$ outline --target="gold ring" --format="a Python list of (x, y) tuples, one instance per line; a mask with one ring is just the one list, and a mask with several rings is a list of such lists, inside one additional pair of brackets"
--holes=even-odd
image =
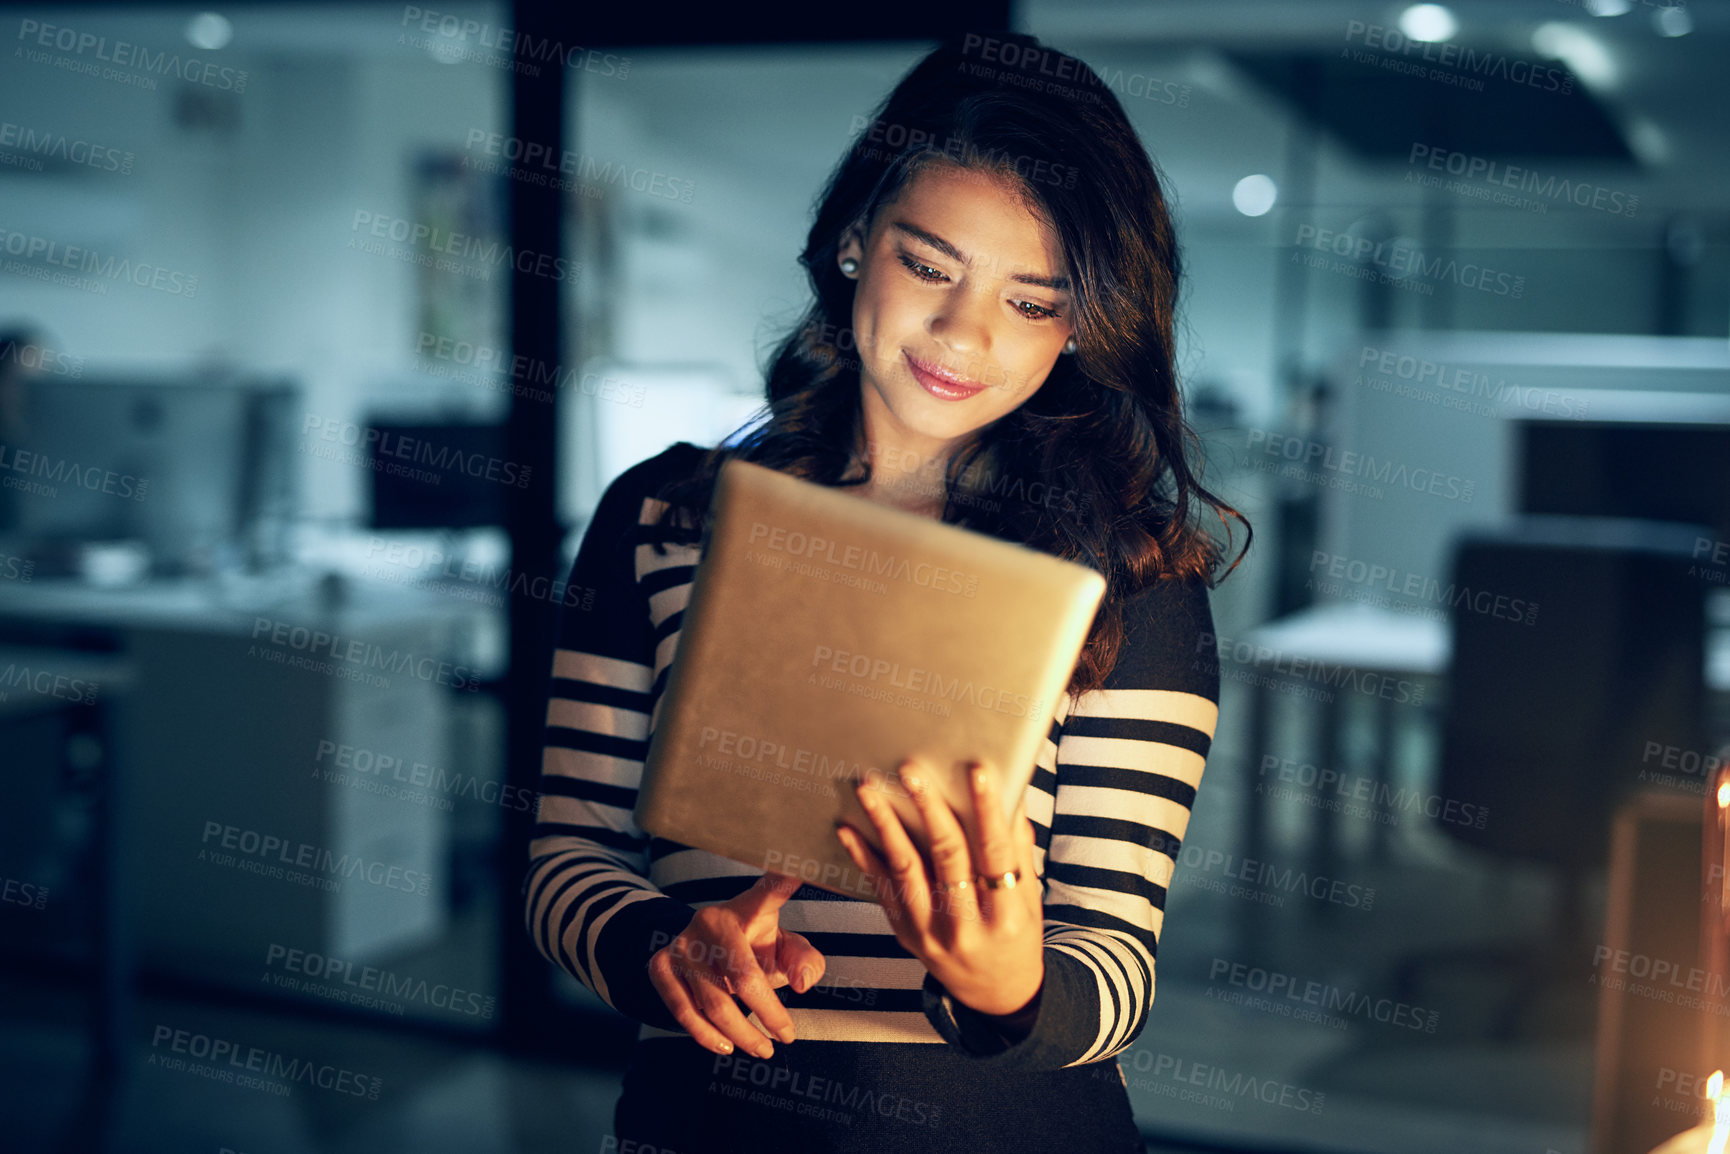
[(982, 874), (976, 875), (978, 882), (984, 887), (991, 890), (1014, 888), (1022, 875), (1017, 868), (1001, 875), (991, 876)]
[(946, 895), (964, 891), (969, 888), (970, 883), (966, 880), (955, 882), (938, 882), (938, 890)]

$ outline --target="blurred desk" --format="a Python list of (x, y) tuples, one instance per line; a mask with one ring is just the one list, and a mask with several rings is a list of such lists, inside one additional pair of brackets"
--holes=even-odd
[(1249, 637), (1252, 642), (1310, 659), (1362, 670), (1433, 677), (1445, 674), (1451, 651), (1449, 623), (1421, 615), (1377, 608), (1354, 603), (1344, 603), (1311, 607), (1258, 628)]
[[(1245, 636), (1245, 642), (1274, 656), (1271, 668), (1254, 663), (1255, 676), (1248, 681), (1250, 700), (1249, 764), (1254, 774), (1244, 809), (1243, 842), (1245, 855), (1265, 861), (1268, 844), (1268, 782), (1271, 769), (1276, 783), (1280, 758), (1270, 753), (1273, 693), (1305, 687), (1314, 680), (1288, 671), (1294, 662), (1303, 663), (1305, 672), (1327, 669), (1324, 684), (1342, 680), (1354, 673), (1367, 673), (1423, 687), (1423, 701), (1408, 703), (1428, 711), (1437, 705), (1435, 691), (1443, 688), (1451, 660), (1451, 626), (1446, 620), (1351, 603), (1315, 606), (1262, 626)], [(1380, 812), (1380, 799), (1389, 783), (1398, 696), (1362, 694), (1374, 712), (1375, 744), (1368, 757), (1368, 772)], [(1351, 690), (1337, 690), (1316, 705), (1320, 715), (1314, 763), (1319, 770), (1343, 773), (1340, 742), (1344, 703)], [(1309, 841), (1311, 873), (1335, 877), (1338, 863), (1336, 811), (1322, 804), (1316, 808)], [(1709, 694), (1730, 694), (1730, 629), (1718, 628), (1708, 633), (1705, 678)], [(1372, 857), (1385, 859), (1389, 825), (1378, 820), (1372, 824)]]
[[(141, 964), (180, 976), (253, 983), (273, 944), (368, 964), (443, 933), (450, 802), (419, 786), (433, 773), (469, 770), (450, 764), (447, 695), (471, 691), (503, 666), (499, 607), (429, 589), (290, 573), (255, 581), (182, 580), (111, 588), (54, 579), (0, 587), (0, 640), (100, 646), (125, 657), (136, 672), (135, 691), (118, 705), (115, 742), (131, 777), (116, 833), (129, 852), (125, 875)], [(288, 859), (256, 851), (262, 843), (288, 846)]]
[(317, 616), (332, 621), (351, 614), (373, 619), (428, 619), (482, 626), (503, 611), (483, 601), (444, 595), (435, 587), (363, 580), (308, 570), (287, 570), (274, 575), (158, 580), (126, 585), (100, 585), (73, 578), (38, 579), (30, 582), (0, 582), (0, 621), (10, 626), (25, 622), (48, 622), (121, 628), (195, 626), (206, 631), (251, 632), (258, 616)]
[[(1350, 603), (1315, 606), (1262, 626), (1245, 637), (1248, 643), (1275, 656), (1272, 668), (1250, 680), (1251, 707), (1249, 749), (1256, 783), (1246, 801), (1243, 840), (1246, 855), (1265, 861), (1267, 847), (1268, 771), (1273, 768), (1277, 785), (1280, 758), (1270, 753), (1272, 693), (1304, 686), (1307, 679), (1286, 671), (1299, 662), (1306, 672), (1323, 671), (1323, 683), (1338, 684), (1366, 673), (1376, 676), (1377, 694), (1364, 694), (1374, 711), (1375, 746), (1368, 761), (1377, 806), (1389, 780), (1396, 707), (1403, 693), (1406, 703), (1422, 706), (1433, 698), (1435, 683), (1446, 674), (1450, 655), (1449, 624), (1434, 618)], [(1319, 703), (1320, 720), (1315, 764), (1318, 771), (1345, 774), (1339, 759), (1345, 689), (1333, 689)], [(1326, 804), (1316, 806), (1310, 842), (1311, 874), (1332, 878), (1337, 876), (1336, 813)], [(1379, 860), (1387, 853), (1387, 825), (1377, 820), (1372, 827), (1372, 854)], [(1395, 693), (1385, 692), (1391, 679)]]
[[(78, 919), (88, 931), (95, 1000), (91, 1021), (95, 1073), (102, 1079), (115, 1074), (125, 1043), (132, 978), (132, 961), (127, 918), (120, 891), (117, 817), (126, 785), (124, 761), (114, 742), (114, 709), (136, 680), (130, 663), (123, 658), (65, 650), (0, 646), (0, 745), (7, 750), (7, 809), (13, 818), (0, 842), (0, 878), (43, 887), (43, 905), (87, 902)], [(85, 867), (89, 890), (63, 883), (75, 866), (61, 858), (71, 849), (55, 843), (63, 793), (85, 791), (91, 800)], [(29, 937), (36, 937), (46, 952), (41, 960), (59, 964), (65, 944), (52, 933), (29, 935), (9, 934), (8, 947), (16, 947)], [(43, 868), (56, 882), (44, 888)]]

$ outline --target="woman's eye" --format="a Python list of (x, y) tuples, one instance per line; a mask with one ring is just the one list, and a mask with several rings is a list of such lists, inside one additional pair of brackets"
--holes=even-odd
[(947, 279), (943, 273), (928, 265), (923, 264), (904, 254), (899, 257), (901, 261), (917, 278), (930, 282), (937, 282)]
[[(898, 253), (898, 259), (916, 278), (929, 283), (946, 282), (949, 278), (939, 270), (921, 262), (906, 253)], [(1040, 321), (1054, 318), (1060, 315), (1054, 310), (1030, 301), (1017, 301), (1012, 303), (1016, 310), (1029, 320)]]

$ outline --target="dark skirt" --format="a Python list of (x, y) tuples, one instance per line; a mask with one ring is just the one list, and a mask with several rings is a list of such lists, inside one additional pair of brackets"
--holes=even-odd
[(716, 1055), (687, 1038), (640, 1039), (633, 1050), (614, 1115), (616, 1145), (602, 1147), (632, 1154), (704, 1154), (708, 1152), (952, 1152), (1061, 1150), (1066, 1154), (1145, 1154), (1116, 1061), (1032, 1073), (996, 1072), (944, 1044), (803, 1041), (777, 1046), (773, 1058), (764, 1061), (742, 1054)]

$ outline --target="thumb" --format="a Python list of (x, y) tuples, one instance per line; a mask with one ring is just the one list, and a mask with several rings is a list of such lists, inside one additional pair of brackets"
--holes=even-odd
[(790, 931), (782, 931), (777, 942), (775, 966), (778, 971), (787, 976), (795, 992), (804, 993), (813, 987), (822, 977), (826, 971), (826, 958), (803, 935)]

